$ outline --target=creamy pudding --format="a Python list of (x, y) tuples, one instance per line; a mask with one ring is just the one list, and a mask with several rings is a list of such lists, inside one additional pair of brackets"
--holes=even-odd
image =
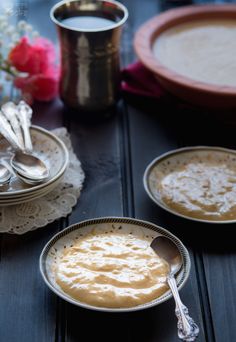
[(226, 220), (231, 220), (236, 219), (236, 169), (231, 166), (231, 167), (225, 163), (220, 164), (211, 161), (207, 162), (191, 162), (172, 171), (165, 175), (158, 185), (158, 191), (163, 202), (170, 208), (184, 215), (201, 219)]
[(144, 238), (129, 234), (114, 232), (90, 233), (81, 237), (71, 246), (66, 248), (61, 255), (55, 271), (55, 280), (59, 287), (67, 294), (77, 300), (93, 306), (112, 308), (123, 308), (136, 306), (153, 300), (159, 297), (169, 289), (166, 283), (166, 277), (169, 271), (169, 266), (165, 261), (157, 256), (150, 246), (150, 242)]
[(191, 23), (181, 24), (165, 31), (157, 38), (153, 45), (153, 52), (156, 58), (166, 67), (179, 74), (194, 80), (215, 85), (236, 87), (236, 20), (208, 20), (194, 21)]

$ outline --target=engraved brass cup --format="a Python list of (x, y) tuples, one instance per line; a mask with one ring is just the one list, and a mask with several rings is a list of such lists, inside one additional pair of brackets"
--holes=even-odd
[[(115, 1), (99, 0), (68, 0), (57, 3), (51, 10), (50, 15), (57, 28), (60, 42), (61, 60), (60, 97), (67, 106), (85, 111), (103, 111), (113, 106), (119, 98), (120, 82), (120, 71), (119, 50), (121, 31), (122, 26), (126, 21), (128, 16), (128, 12), (125, 6)], [(75, 28), (71, 28), (62, 23), (64, 19), (80, 16), (89, 16), (104, 18), (115, 23), (101, 28), (92, 28), (87, 29)]]

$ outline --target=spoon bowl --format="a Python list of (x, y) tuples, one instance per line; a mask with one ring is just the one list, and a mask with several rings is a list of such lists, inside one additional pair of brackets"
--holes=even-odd
[(170, 239), (163, 236), (159, 236), (153, 240), (150, 246), (156, 253), (168, 263), (170, 268), (170, 272), (173, 274), (177, 274), (181, 268), (183, 264), (183, 261), (182, 256), (176, 244), (170, 240)]
[(10, 180), (12, 175), (8, 168), (2, 164), (0, 164), (0, 186), (4, 185), (8, 183), (9, 183)]
[(49, 171), (47, 167), (43, 161), (37, 157), (31, 154), (30, 154), (17, 150), (11, 159), (10, 162), (13, 169), (18, 175), (20, 175), (24, 178), (29, 179), (33, 181), (37, 181), (41, 182), (45, 180), (49, 177)]
[(41, 179), (43, 180), (37, 179), (33, 180), (32, 178), (28, 178), (23, 176), (20, 174), (15, 170), (14, 171), (15, 175), (21, 180), (25, 183), (31, 185), (31, 186), (35, 186), (45, 182), (46, 181), (48, 180), (46, 179)]

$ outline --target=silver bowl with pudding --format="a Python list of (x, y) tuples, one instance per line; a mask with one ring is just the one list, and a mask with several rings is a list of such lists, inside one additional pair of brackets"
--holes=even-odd
[(155, 159), (148, 165), (144, 174), (144, 186), (147, 193), (152, 200), (161, 207), (171, 213), (187, 219), (208, 223), (236, 223), (236, 151), (229, 149), (218, 147), (200, 146), (190, 147), (182, 148), (168, 152)]
[(40, 257), (40, 271), (45, 282), (52, 291), (65, 300), (71, 303), (88, 309), (111, 312), (126, 312), (144, 309), (157, 305), (173, 297), (165, 281), (170, 267), (164, 260), (158, 257), (149, 245), (153, 239), (160, 235), (164, 235), (177, 244), (183, 259), (183, 264), (177, 276), (177, 283), (178, 289), (182, 288), (187, 280), (190, 270), (190, 258), (186, 248), (179, 239), (165, 229), (148, 222), (131, 218), (105, 217), (85, 221), (72, 225), (54, 236), (45, 246)]

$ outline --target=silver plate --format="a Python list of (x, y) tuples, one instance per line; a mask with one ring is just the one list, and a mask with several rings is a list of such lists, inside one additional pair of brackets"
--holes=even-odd
[[(12, 177), (9, 187), (5, 187), (1, 189), (0, 193), (0, 197), (1, 205), (5, 203), (7, 205), (9, 200), (13, 200), (20, 202), (17, 200), (23, 201), (24, 197), (28, 197), (30, 195), (35, 195), (50, 186), (52, 190), (53, 184), (57, 185), (57, 180), (61, 178), (65, 171), (68, 164), (69, 158), (68, 150), (63, 142), (57, 137), (52, 133), (40, 127), (36, 126), (31, 126), (31, 134), (32, 138), (33, 148), (35, 155), (42, 159), (50, 170), (50, 175), (47, 181), (38, 185), (32, 186), (26, 184), (19, 179), (15, 176)], [(0, 141), (0, 158), (6, 160), (9, 164), (9, 161), (12, 155), (12, 149), (3, 137)]]

